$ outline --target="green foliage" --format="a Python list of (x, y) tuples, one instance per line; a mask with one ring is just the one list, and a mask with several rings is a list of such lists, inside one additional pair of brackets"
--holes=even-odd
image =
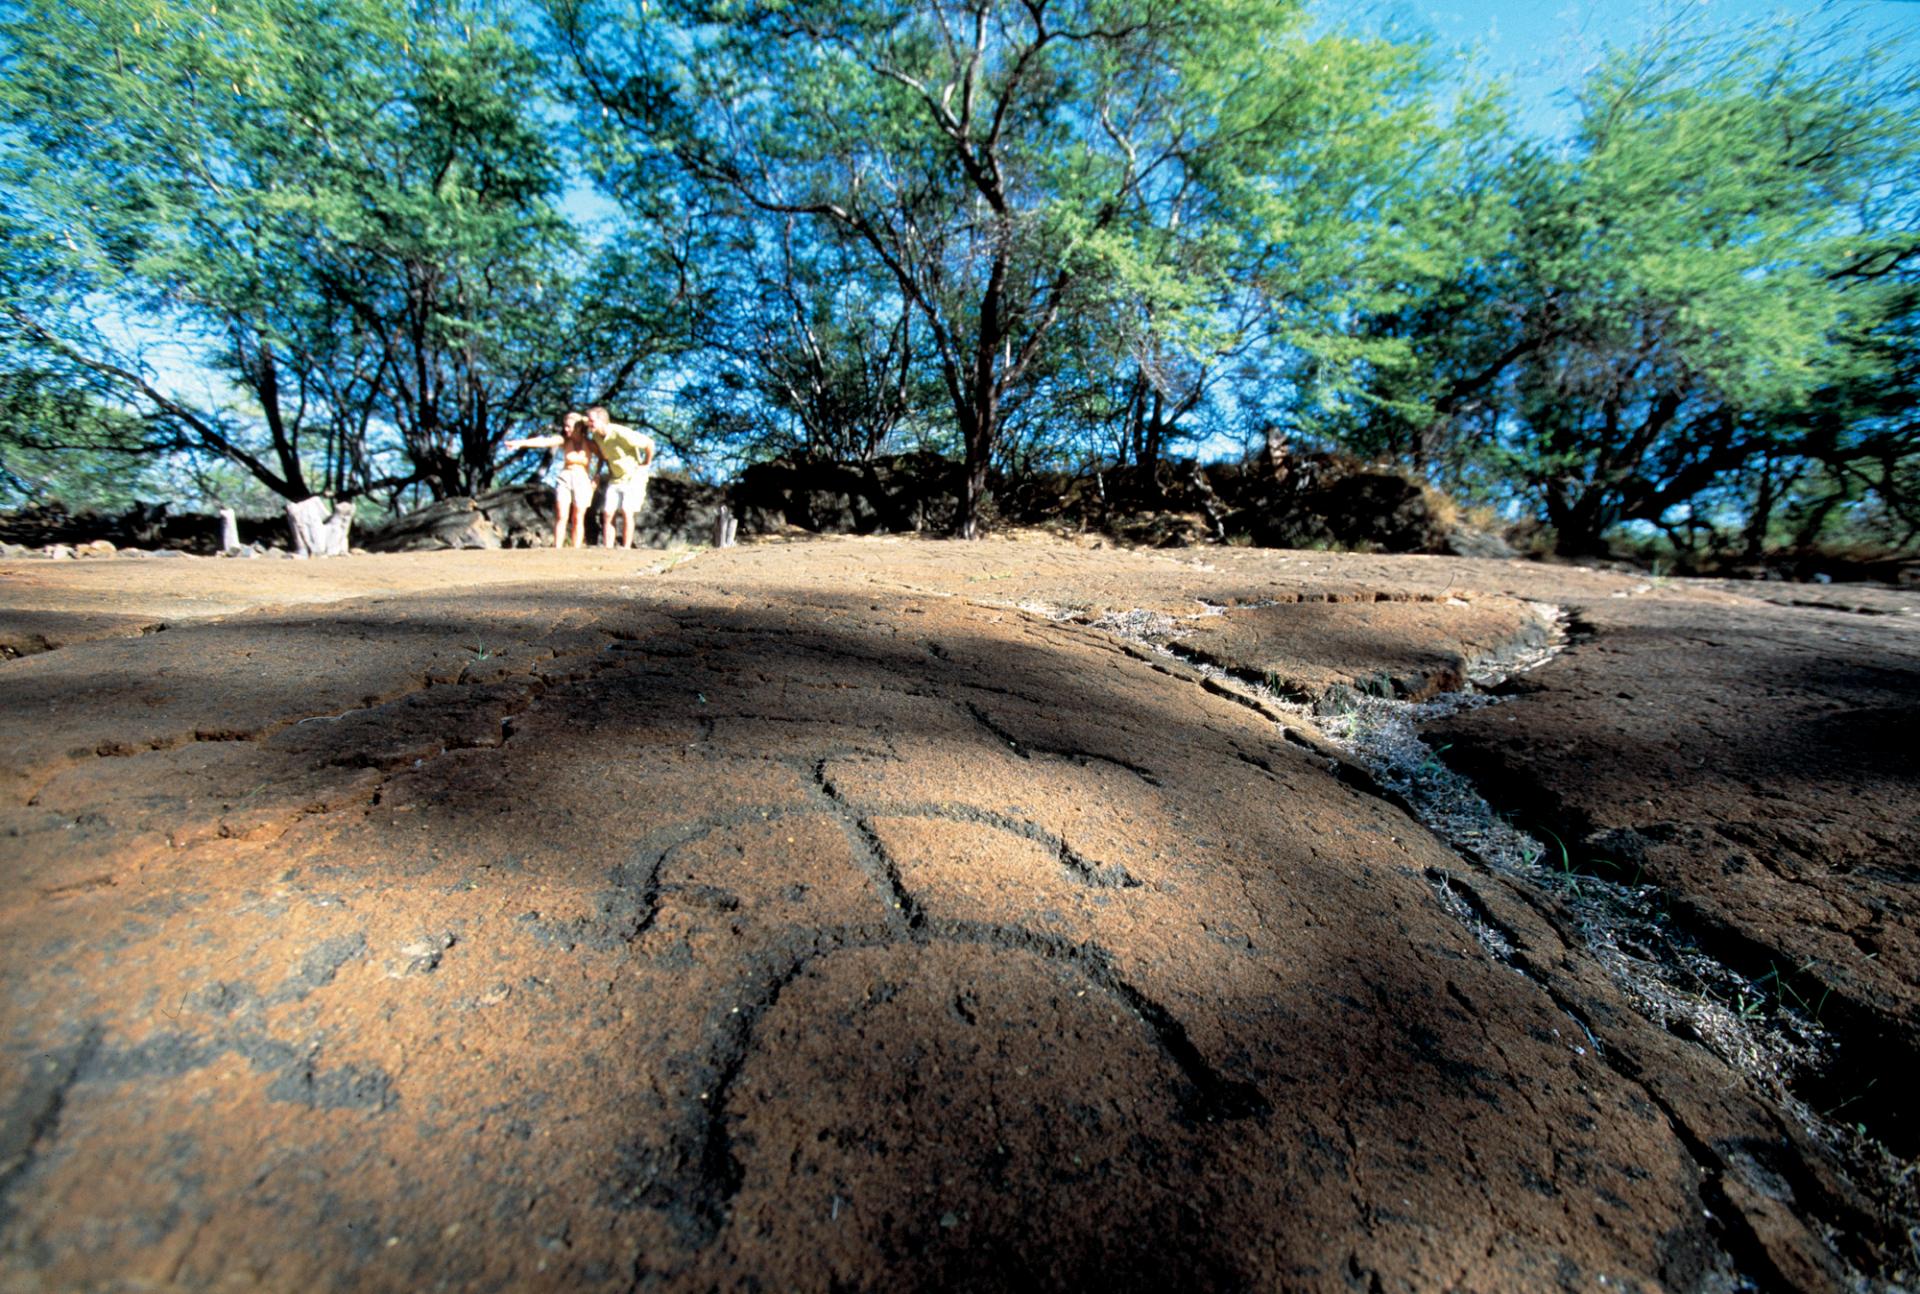
[(111, 511), (125, 509), (141, 497), (154, 498), (167, 492), (152, 464), (139, 457), (140, 425), (57, 372), (22, 368), (0, 374), (0, 508), (57, 500), (71, 507)]
[[(6, 72), (0, 95), (13, 126), (4, 140), (7, 311), (43, 360), (86, 371), (147, 422), (149, 450), (209, 455), (235, 463), (277, 493), (298, 498), (325, 488), (345, 495), (421, 482), (436, 493), (476, 489), (490, 478), (495, 447), (512, 423), (567, 398), (567, 329), (594, 326), (596, 339), (619, 335), (579, 297), (580, 240), (559, 209), (565, 170), (552, 126), (547, 71), (515, 28), (486, 6), (395, 7), (369, 0), (230, 0), (223, 5), (32, 0), (0, 24)], [(154, 338), (186, 345), (194, 363), (225, 379), (210, 398), (190, 398), (145, 360)]]
[[(1163, 381), (1176, 356), (1218, 360), (1255, 343), (1333, 342), (1326, 330), (1296, 330), (1287, 306), (1340, 300), (1335, 262), (1349, 263), (1386, 237), (1376, 200), (1407, 167), (1406, 146), (1424, 124), (1418, 106), (1401, 102), (1423, 73), (1418, 51), (1353, 36), (1311, 36), (1297, 0), (1085, 0), (1057, 5), (865, 3), (563, 0), (552, 13), (602, 120), (588, 125), (601, 172), (630, 203), (648, 204), (665, 174), (727, 201), (749, 247), (766, 243), (766, 221), (805, 216), (878, 271), (938, 377), (970, 471), (964, 526), (971, 530), (987, 468), (1009, 420), (1051, 380), (1070, 384), (1116, 350), (1131, 357), (1166, 402), (1192, 409), (1204, 380)], [(1059, 363), (1061, 347), (1076, 341), (1091, 348), (1078, 366)]]
[[(1296, 0), (548, 0), (535, 12), (466, 1), (394, 7), (374, 0), (23, 0), (0, 13), (0, 414), (0, 490), (109, 497), (140, 485), (145, 462), (205, 492), (402, 497), (477, 492), (495, 479), (500, 440), (569, 406), (609, 402), (701, 472), (777, 453), (853, 461), (928, 446), (964, 459), (970, 531), (989, 474), (1121, 465), (1153, 491), (1168, 458), (1197, 446), (1338, 446), (1549, 524), (1563, 552), (1596, 551), (1629, 524), (1673, 560), (1839, 543), (1900, 548), (1920, 539), (1920, 116), (1911, 66), (1791, 28), (1718, 35), (1684, 23), (1600, 59), (1579, 92), (1577, 128), (1564, 142), (1517, 139), (1496, 93), (1446, 76), (1431, 48), (1318, 19)], [(617, 200), (618, 217), (590, 230), (569, 208), (582, 177)]]
[(1823, 58), (1819, 39), (1789, 30), (1724, 37), (1669, 32), (1640, 48), (1614, 52), (1595, 69), (1580, 96), (1581, 122), (1569, 148), (1523, 147), (1478, 182), (1477, 211), (1500, 210), (1466, 250), (1461, 274), (1431, 283), (1408, 308), (1370, 319), (1367, 331), (1406, 342), (1412, 362), (1373, 378), (1378, 398), (1366, 431), (1371, 445), (1470, 484), (1519, 482), (1570, 552), (1594, 551), (1612, 525), (1631, 520), (1663, 526), (1684, 546), (1691, 528), (1712, 529), (1700, 505), (1766, 463), (1765, 514), (1780, 504), (1781, 469), (1808, 456), (1846, 456), (1862, 396), (1889, 384), (1889, 321), (1912, 308), (1902, 271), (1914, 255), (1914, 185), (1920, 133), (1913, 78), (1871, 58)]

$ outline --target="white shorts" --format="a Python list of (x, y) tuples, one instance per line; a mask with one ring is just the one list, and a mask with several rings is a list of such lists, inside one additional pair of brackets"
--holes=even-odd
[(563, 468), (554, 485), (557, 497), (571, 502), (573, 506), (583, 511), (590, 507), (596, 484), (585, 466), (574, 465)]
[(616, 512), (638, 512), (643, 509), (647, 490), (649, 473), (641, 470), (623, 481), (609, 481), (602, 507), (603, 512), (609, 514)]

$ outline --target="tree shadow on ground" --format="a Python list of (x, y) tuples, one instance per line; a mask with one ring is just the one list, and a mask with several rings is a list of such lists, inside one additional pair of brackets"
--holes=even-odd
[[(381, 612), (348, 608), (168, 634), (123, 661), (110, 708), (167, 715), (153, 730), (240, 734), (264, 785), (356, 780), (354, 797), (316, 812), (298, 805), (256, 841), (214, 842), (80, 899), (29, 904), (32, 942), (13, 941), (15, 1067), (31, 1079), (0, 1143), (32, 1151), (6, 1180), (8, 1241), (49, 1279), (151, 1267), (162, 1249), (184, 1280), (210, 1283), (237, 1262), (361, 1287), (426, 1282), (704, 1287), (770, 1283), (927, 1288), (1548, 1284), (1611, 1271), (1686, 1285), (1716, 1263), (1691, 1160), (1635, 1083), (1605, 1066), (1546, 994), (1478, 952), (1432, 897), (1423, 869), (1446, 859), (1393, 811), (1334, 781), (1245, 708), (1163, 675), (1091, 634), (956, 603), (771, 591), (653, 599), (451, 595)], [(159, 778), (207, 741), (79, 766)], [(90, 662), (76, 654), (33, 682), (84, 688)], [(108, 824), (141, 786), (91, 783)], [(377, 703), (309, 725), (287, 719), (344, 697)]]

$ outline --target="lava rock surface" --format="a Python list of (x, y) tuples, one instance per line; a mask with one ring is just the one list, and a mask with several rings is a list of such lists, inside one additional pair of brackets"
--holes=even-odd
[[(1897, 640), (1849, 638), (1838, 614), (1681, 590), (1628, 598), (1629, 578), (1506, 562), (1218, 550), (1115, 553), (1029, 537), (962, 544), (892, 538), (775, 543), (686, 555), (476, 551), (280, 564), (0, 564), (0, 635), (46, 648), (0, 663), (0, 1283), (12, 1288), (537, 1289), (1292, 1289), (1831, 1288), (1888, 1265), (1884, 1224), (1821, 1141), (1739, 1070), (1638, 1014), (1549, 896), (1470, 864), (1391, 804), (1336, 775), (1309, 722), (1095, 626), (1102, 615), (1144, 612), (1196, 625), (1254, 610), (1235, 652), (1302, 681), (1380, 669), (1414, 679), (1538, 625), (1521, 600), (1621, 609), (1539, 675), (1544, 691), (1473, 716), (1528, 731), (1531, 705), (1600, 644), (1646, 632), (1737, 641), (1753, 678), (1804, 678), (1798, 624), (1862, 687), (1903, 688)], [(1735, 756), (1756, 698), (1714, 709), (1723, 674), (1679, 664), (1711, 649), (1693, 642), (1636, 658), (1674, 727), (1693, 724), (1752, 797), (1797, 793), (1805, 763), (1784, 749)], [(1914, 799), (1910, 772), (1825, 798), (1831, 832), (1880, 831)], [(1764, 944), (1778, 934), (1760, 916), (1674, 868), (1670, 884)], [(1539, 744), (1516, 748), (1571, 805), (1594, 759), (1554, 767)], [(1820, 892), (1867, 904), (1883, 884), (1854, 867)], [(1769, 739), (1835, 748), (1814, 714)], [(1904, 942), (1884, 939), (1877, 970), (1913, 977)], [(1314, 634), (1275, 611), (1319, 603)], [(1681, 820), (1687, 788), (1672, 785), (1662, 821)]]

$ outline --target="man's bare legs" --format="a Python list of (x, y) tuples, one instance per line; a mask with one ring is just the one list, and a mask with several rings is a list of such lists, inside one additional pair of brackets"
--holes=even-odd
[[(617, 509), (602, 510), (602, 546), (607, 548), (622, 547), (629, 549), (634, 548), (634, 511), (622, 506)], [(617, 534), (622, 536), (621, 542), (617, 545), (614, 538)]]
[[(641, 486), (641, 497), (637, 497), (623, 490), (613, 506), (601, 511), (601, 547), (634, 547), (634, 513), (645, 504), (645, 486)], [(621, 538), (617, 546), (612, 540), (615, 533)], [(620, 520), (613, 522), (616, 514)]]
[(623, 492), (620, 502), (624, 521), (625, 537), (624, 546), (630, 550), (634, 545), (635, 518), (644, 508), (650, 473), (643, 470), (631, 479)]
[(623, 482), (610, 483), (609, 492), (603, 504), (603, 547), (614, 547), (614, 537), (617, 532), (622, 536), (620, 546), (630, 550), (635, 546), (635, 520), (638, 513), (644, 509), (649, 474), (642, 470)]

